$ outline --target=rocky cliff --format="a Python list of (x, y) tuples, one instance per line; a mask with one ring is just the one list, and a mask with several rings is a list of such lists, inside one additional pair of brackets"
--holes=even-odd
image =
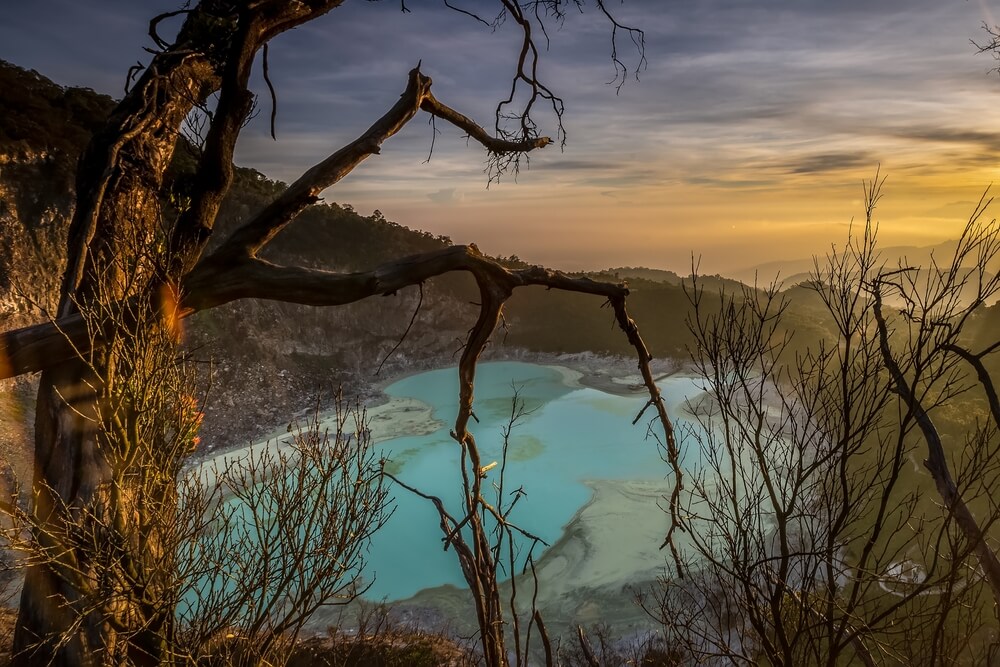
[[(467, 275), (441, 277), (397, 294), (336, 308), (312, 308), (265, 301), (242, 301), (198, 314), (185, 323), (187, 344), (203, 371), (207, 415), (201, 436), (205, 447), (213, 449), (244, 443), (297, 416), (342, 384), (349, 395), (371, 395), (375, 381), (396, 373), (453, 363), (462, 339), (475, 320), (478, 294)], [(65, 261), (65, 233), (73, 210), (75, 165), (80, 152), (115, 102), (90, 90), (60, 87), (40, 75), (0, 61), (0, 327), (7, 329), (44, 319), (52, 308)], [(265, 257), (276, 262), (345, 271), (368, 269), (390, 259), (439, 248), (451, 241), (389, 221), (377, 211), (364, 217), (345, 204), (329, 203), (312, 207), (268, 246)], [(504, 309), (508, 330), (497, 336), (489, 353), (501, 356), (590, 352), (632, 356), (627, 342), (615, 325), (612, 313), (591, 296), (535, 288), (519, 290)], [(690, 306), (675, 274), (636, 268), (591, 275), (604, 280), (628, 279), (633, 294), (629, 304), (655, 357), (673, 357), (683, 354), (691, 338), (684, 324)], [(32, 421), (32, 390), (30, 378), (7, 383), (0, 395), (0, 456), (19, 462), (19, 471), (27, 471), (24, 443)], [(279, 194), (284, 186), (251, 169), (239, 168), (218, 221), (216, 238), (221, 238)], [(165, 211), (188, 193), (194, 158), (182, 140), (163, 195)], [(412, 329), (376, 378), (375, 371), (406, 330), (419, 302), (420, 308)], [(799, 328), (816, 328), (815, 317), (800, 317)], [(527, 266), (514, 257), (500, 260), (512, 266)]]
[[(406, 329), (421, 296), (415, 289), (392, 296), (337, 308), (312, 308), (272, 302), (243, 301), (196, 315), (186, 322), (186, 342), (202, 369), (207, 415), (201, 436), (205, 447), (211, 449), (244, 443), (314, 405), (342, 384), (349, 393), (370, 394), (378, 365)], [(75, 163), (89, 137), (115, 102), (86, 89), (61, 88), (42, 76), (0, 61), (0, 327), (8, 329), (45, 320), (54, 307), (65, 262), (65, 235), (73, 212)], [(268, 259), (277, 262), (346, 271), (365, 269), (387, 259), (443, 247), (450, 240), (409, 229), (385, 219), (379, 212), (363, 217), (347, 206), (329, 204), (314, 206), (268, 248)], [(455, 350), (455, 341), (471, 324), (474, 311), (466, 306), (471, 289), (458, 277), (425, 285), (416, 325), (382, 369), (382, 376), (440, 362)], [(19, 478), (27, 480), (34, 382), (30, 377), (4, 382), (0, 396), (0, 459), (13, 463)], [(250, 169), (240, 169), (217, 225), (220, 237), (274, 198), (283, 186)], [(181, 147), (171, 177), (172, 194), (183, 195), (190, 158)]]

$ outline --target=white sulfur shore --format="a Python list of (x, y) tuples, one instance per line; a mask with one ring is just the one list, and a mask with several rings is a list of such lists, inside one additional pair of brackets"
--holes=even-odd
[[(625, 359), (600, 358), (589, 355), (570, 355), (530, 361), (559, 372), (564, 385), (573, 388), (591, 387), (608, 393), (629, 394), (644, 390), (640, 376), (632, 372), (634, 361)], [(408, 398), (389, 398), (364, 409), (373, 441), (378, 442), (406, 435), (424, 435), (438, 430), (443, 424), (432, 415), (432, 408), (418, 399)], [(291, 424), (273, 431), (264, 441), (229, 449), (222, 452), (192, 461), (190, 468), (199, 467), (205, 483), (214, 483), (217, 471), (252, 457), (256, 458), (266, 452), (274, 454), (290, 446)], [(410, 375), (427, 372), (423, 369), (388, 379), (378, 385), (382, 389)], [(667, 362), (668, 375), (677, 372), (673, 364)], [(324, 420), (324, 424), (333, 425), (332, 420)]]
[[(667, 528), (667, 516), (659, 506), (670, 490), (667, 482), (620, 480), (591, 480), (584, 483), (593, 490), (593, 496), (565, 526), (562, 537), (543, 553), (536, 566), (540, 584), (536, 602), (551, 631), (557, 635), (569, 633), (578, 625), (605, 624), (617, 634), (649, 631), (656, 625), (635, 602), (634, 590), (649, 589), (663, 573), (668, 552), (659, 548)], [(403, 620), (432, 627), (442, 625), (459, 634), (475, 632), (474, 615), (468, 590), (447, 585), (423, 590), (411, 598), (393, 603), (396, 615)], [(311, 623), (322, 628), (335, 619), (321, 610)], [(525, 577), (518, 577), (520, 594), (530, 596), (531, 584)], [(510, 593), (510, 583), (504, 583), (502, 594), (506, 600)]]
[[(441, 428), (441, 422), (433, 417), (431, 406), (412, 398), (391, 398), (385, 402), (365, 409), (365, 417), (373, 442), (378, 442), (405, 435), (425, 435)], [(275, 455), (291, 446), (294, 426), (290, 424), (283, 430), (276, 430), (264, 441), (226, 451), (210, 457), (196, 461), (192, 466), (197, 468), (204, 484), (215, 484), (219, 472), (246, 460), (256, 460), (267, 454)], [(321, 422), (321, 428), (335, 429), (336, 417), (328, 417)]]
[(619, 589), (640, 579), (653, 578), (662, 573), (666, 554), (659, 549), (666, 531), (668, 517), (659, 506), (660, 501), (670, 492), (666, 482), (603, 480), (592, 480), (584, 482), (593, 492), (592, 498), (573, 518), (566, 527), (564, 537), (549, 550), (542, 559), (537, 573), (547, 584), (540, 593), (543, 600), (554, 601), (585, 582), (588, 587)]

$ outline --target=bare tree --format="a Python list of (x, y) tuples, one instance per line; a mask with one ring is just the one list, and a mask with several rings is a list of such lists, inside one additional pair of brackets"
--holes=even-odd
[[(175, 635), (177, 545), (185, 539), (177, 512), (177, 478), (183, 461), (195, 448), (201, 416), (200, 405), (190, 393), (190, 372), (170, 324), (175, 317), (168, 298), (155, 306), (146, 301), (109, 299), (109, 294), (125, 293), (149, 269), (150, 253), (140, 252), (119, 256), (103, 272), (91, 307), (80, 310), (88, 331), (106, 330), (98, 347), (93, 339), (76, 350), (78, 364), (84, 374), (80, 381), (56, 394), (88, 440), (77, 461), (63, 461), (61, 465), (78, 466), (87, 501), (73, 497), (70, 488), (37, 478), (31, 493), (35, 511), (24, 514), (16, 499), (2, 508), (15, 519), (6, 534), (26, 557), (28, 573), (43, 567), (72, 585), (73, 596), (59, 605), (55, 589), (40, 590), (47, 603), (50, 622), (64, 625), (59, 634), (48, 638), (59, 650), (68, 649), (75, 641), (94, 642), (96, 633), (104, 632), (103, 650), (107, 661), (137, 664), (155, 664), (168, 655)], [(19, 622), (15, 635), (15, 661), (51, 662), (54, 657), (36, 655), (33, 640), (23, 645), (25, 627)], [(141, 330), (120, 326), (106, 328), (104, 324), (140, 321), (154, 321), (158, 325)], [(96, 380), (104, 354), (115, 359)], [(97, 477), (102, 481), (92, 488), (84, 485)], [(27, 526), (34, 540), (23, 543)], [(27, 582), (21, 599), (30, 596)]]
[[(198, 664), (203, 660), (280, 663), (311, 613), (321, 606), (348, 603), (365, 589), (359, 582), (369, 538), (389, 514), (387, 499), (362, 412), (347, 409), (338, 395), (334, 434), (320, 430), (318, 418), (290, 437), (292, 443), (275, 453), (270, 449), (219, 465), (180, 469), (185, 459), (196, 448), (203, 411), (191, 392), (194, 385), (186, 355), (169, 325), (143, 330), (115, 327), (102, 341), (103, 349), (115, 350), (119, 363), (100, 388), (102, 412), (85, 414), (96, 444), (103, 451), (129, 453), (109, 461), (109, 479), (91, 504), (56, 507), (75, 521), (53, 525), (22, 509), (16, 497), (0, 506), (13, 522), (3, 528), (7, 541), (23, 555), (29, 567), (44, 565), (75, 581), (78, 597), (73, 611), (63, 608), (69, 627), (53, 641), (64, 647), (95, 617), (113, 619), (101, 661), (112, 664)], [(138, 315), (116, 309), (136, 302), (103, 300), (101, 321), (132, 321)], [(16, 659), (39, 661), (33, 646)], [(157, 314), (166, 324), (176, 320), (170, 312)], [(121, 271), (121, 276), (134, 276), (138, 271)], [(61, 495), (43, 487), (53, 498)]]
[[(666, 415), (648, 370), (649, 355), (625, 309), (626, 287), (568, 277), (539, 267), (510, 272), (487, 258), (474, 246), (463, 246), (394, 261), (365, 272), (343, 274), (274, 264), (258, 257), (267, 244), (327, 189), (342, 179), (420, 112), (455, 126), (485, 148), (494, 178), (504, 169), (518, 169), (521, 156), (553, 142), (538, 133), (532, 114), (537, 104), (549, 104), (561, 132), (562, 101), (537, 77), (537, 34), (544, 34), (545, 20), (560, 20), (566, 0), (498, 1), (494, 25), (509, 24), (521, 37), (509, 96), (498, 104), (494, 135), (432, 94), (430, 79), (417, 68), (410, 72), (399, 100), (358, 137), (304, 173), (279, 197), (206, 254), (219, 207), (232, 182), (235, 143), (256, 100), (247, 85), (256, 59), (271, 38), (341, 6), (342, 0), (299, 3), (205, 1), (152, 19), (149, 32), (156, 45), (155, 54), (81, 157), (76, 184), (77, 203), (68, 238), (68, 261), (57, 310), (47, 324), (5, 333), (0, 340), (0, 369), (5, 377), (42, 370), (37, 408), (33, 502), (34, 539), (45, 556), (28, 566), (15, 637), (15, 664), (91, 665), (120, 659), (150, 665), (167, 659), (174, 616), (142, 602), (148, 594), (171, 595), (169, 540), (156, 532), (172, 525), (177, 501), (173, 474), (185, 456), (183, 438), (167, 438), (176, 449), (160, 447), (162, 438), (176, 432), (161, 423), (148, 434), (140, 430), (144, 395), (129, 396), (129, 383), (156, 385), (126, 342), (170, 336), (176, 319), (240, 298), (264, 298), (317, 306), (338, 305), (397, 291), (450, 271), (470, 271), (482, 295), (479, 319), (470, 334), (462, 360), (460, 410), (455, 437), (472, 464), (479, 466), (472, 436), (467, 431), (476, 361), (497, 323), (504, 303), (517, 286), (536, 285), (597, 295), (611, 302), (618, 322), (634, 345), (672, 452), (676, 452)], [(161, 206), (162, 185), (183, 123), (193, 109), (204, 107), (217, 94), (191, 182), (196, 185), (178, 215), (168, 216)], [(594, 0), (598, 13), (610, 20), (613, 62), (618, 76), (625, 74), (616, 43), (627, 34), (641, 51), (641, 32), (617, 23), (602, 0)], [(136, 540), (152, 537), (152, 560), (106, 560), (110, 549), (133, 554)], [(185, 17), (174, 42), (160, 38), (158, 27), (171, 16)], [(92, 606), (93, 591), (109, 585), (116, 603)], [(123, 474), (123, 462), (137, 465), (138, 474)]]
[(362, 573), (370, 538), (392, 512), (362, 408), (346, 406), (338, 395), (333, 432), (324, 427), (317, 412), (304, 428), (296, 429), (285, 445), (250, 451), (245, 457), (189, 468), (180, 480), (179, 523), (186, 538), (178, 543), (178, 565), (175, 571), (178, 604), (173, 605), (180, 631), (170, 649), (189, 663), (212, 658), (216, 664), (282, 664), (310, 616), (320, 607), (349, 604), (369, 587)]
[[(505, 491), (507, 456), (510, 434), (525, 415), (524, 406), (515, 389), (509, 419), (503, 430), (503, 443), (500, 461), (483, 464), (471, 433), (461, 459), (462, 495), (461, 515), (457, 518), (439, 497), (426, 494), (389, 473), (384, 474), (407, 491), (432, 503), (439, 516), (444, 548), (453, 550), (458, 559), (475, 607), (479, 629), (479, 641), (485, 663), (491, 667), (507, 667), (510, 663), (509, 653), (513, 653), (518, 666), (526, 664), (531, 646), (532, 629), (538, 634), (546, 656), (546, 665), (553, 665), (551, 645), (543, 620), (535, 604), (538, 582), (534, 574), (534, 552), (537, 545), (547, 546), (543, 540), (517, 526), (510, 515), (523, 496), (522, 490)], [(517, 569), (531, 573), (526, 614), (518, 605)], [(510, 598), (505, 602), (500, 585), (505, 573), (510, 579)], [(488, 499), (482, 483), (494, 477), (492, 499)], [(522, 628), (522, 616), (528, 624)], [(508, 634), (514, 643), (511, 649)]]
[[(902, 261), (894, 270), (883, 269), (866, 284), (872, 299), (872, 312), (877, 326), (880, 354), (890, 379), (890, 385), (906, 407), (901, 421), (915, 424), (927, 448), (923, 466), (929, 471), (946, 512), (953, 518), (975, 556), (992, 592), (995, 610), (1000, 610), (1000, 559), (986, 535), (998, 516), (992, 467), (1000, 446), (1000, 403), (993, 378), (983, 360), (1000, 348), (1000, 339), (975, 352), (969, 348), (966, 330), (984, 305), (1000, 296), (1000, 277), (987, 269), (1000, 255), (1000, 228), (995, 219), (984, 219), (990, 201), (984, 195), (964, 228), (953, 256), (942, 263), (933, 256), (927, 268), (912, 267)], [(955, 400), (973, 404), (975, 385), (986, 408), (966, 436), (966, 442), (948, 447), (933, 415)], [(879, 197), (881, 183), (876, 181), (868, 192), (869, 219)], [(896, 295), (904, 306), (892, 315), (885, 310), (885, 297)], [(976, 500), (985, 502), (976, 515), (971, 506)], [(956, 477), (951, 468), (960, 466)]]
[[(690, 407), (695, 425), (686, 436), (699, 444), (701, 459), (682, 504), (689, 540), (683, 569), (666, 577), (659, 593), (642, 601), (665, 625), (668, 643), (681, 647), (691, 660), (791, 665), (878, 664), (978, 664), (995, 629), (990, 606), (983, 597), (984, 532), (970, 534), (953, 499), (945, 496), (944, 512), (934, 502), (934, 487), (914, 463), (922, 428), (913, 393), (930, 409), (945, 406), (967, 388), (946, 362), (929, 363), (919, 354), (924, 307), (903, 310), (902, 319), (917, 326), (913, 332), (889, 335), (879, 295), (890, 276), (910, 275), (886, 271), (879, 258), (872, 215), (881, 181), (866, 189), (868, 225), (844, 250), (818, 262), (810, 287), (829, 318), (832, 335), (805, 352), (791, 347), (787, 297), (774, 286), (722, 295), (719, 312), (707, 307), (710, 299), (694, 281), (692, 330), (697, 343), (695, 359), (708, 393)], [(983, 531), (1000, 515), (991, 495), (999, 464), (995, 429), (975, 431), (942, 457), (961, 464), (953, 483), (976, 507)], [(974, 311), (939, 298), (934, 303), (947, 305), (933, 326), (956, 332)], [(935, 273), (956, 292), (949, 275), (983, 276), (984, 263), (997, 253), (991, 249), (964, 271)], [(980, 249), (993, 248), (981, 239), (992, 223), (971, 231)], [(907, 382), (900, 392), (899, 374), (921, 380)], [(968, 255), (956, 259), (952, 266), (963, 266)], [(889, 363), (902, 359), (898, 374)]]

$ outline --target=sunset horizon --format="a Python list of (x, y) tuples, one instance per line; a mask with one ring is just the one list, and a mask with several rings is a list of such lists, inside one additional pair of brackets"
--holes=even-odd
[[(883, 3), (873, 10), (853, 2), (830, 7), (812, 3), (773, 2), (759, 7), (721, 0), (659, 13), (642, 1), (622, 4), (618, 17), (645, 30), (645, 63), (626, 35), (619, 35), (616, 54), (629, 70), (618, 90), (605, 21), (597, 12), (572, 13), (550, 31), (550, 49), (540, 54), (541, 76), (565, 102), (566, 148), (554, 145), (533, 154), (516, 179), (511, 174), (489, 187), (481, 148), (470, 147), (454, 128), (415, 123), (387, 142), (382, 151), (324, 196), (367, 215), (376, 209), (400, 224), (481, 246), (484, 251), (572, 271), (633, 264), (688, 272), (694, 255), (705, 272), (724, 273), (768, 262), (808, 257), (845, 243), (850, 222), (862, 215), (862, 183), (879, 173), (888, 177), (878, 214), (884, 246), (929, 246), (954, 238), (1000, 171), (1000, 84), (990, 54), (979, 54), (971, 41), (988, 41), (984, 25), (993, 25), (993, 9), (986, 1), (954, 3)], [(491, 54), (517, 46), (504, 27), (492, 30), (444, 7), (419, 6), (404, 14), (392, 3), (344, 5), (319, 21), (276, 38), (270, 48), (270, 73), (277, 92), (276, 142), (269, 137), (270, 100), (257, 63), (253, 85), (260, 109), (237, 146), (236, 162), (288, 183), (387, 109), (405, 85), (406, 72), (420, 60), (439, 98), (492, 128), (495, 103), (505, 95), (512, 73)], [(142, 58), (149, 11), (174, 9), (172, 2), (161, 0), (150, 7), (109, 0), (87, 9), (57, 0), (18, 7), (0, 31), (0, 58), (31, 68), (65, 86), (84, 86), (120, 98), (128, 64)], [(540, 133), (557, 137), (555, 117), (539, 107)], [(364, 38), (350, 49), (325, 38), (340, 31)], [(404, 34), (393, 44), (379, 44), (380, 34)], [(175, 19), (160, 26), (167, 35), (178, 26)], [(102, 51), (86, 49), (91, 40), (102, 43)]]

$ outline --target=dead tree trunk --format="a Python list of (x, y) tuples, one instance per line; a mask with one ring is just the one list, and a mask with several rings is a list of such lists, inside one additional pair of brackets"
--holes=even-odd
[[(273, 203), (238, 230), (211, 255), (203, 257), (221, 203), (231, 184), (234, 146), (254, 100), (247, 86), (256, 53), (275, 35), (329, 12), (344, 0), (287, 3), (268, 0), (253, 3), (204, 1), (193, 7), (157, 17), (150, 23), (150, 35), (161, 49), (82, 156), (77, 183), (77, 208), (70, 228), (68, 260), (57, 317), (51, 323), (0, 335), (0, 374), (6, 377), (43, 369), (37, 409), (33, 523), (36, 546), (28, 568), (15, 635), (15, 665), (169, 664), (174, 611), (170, 604), (169, 532), (157, 523), (171, 516), (175, 467), (185, 453), (159, 445), (155, 423), (149, 433), (136, 429), (140, 412), (116, 391), (144, 373), (129, 347), (169, 337), (171, 320), (239, 298), (267, 298), (313, 305), (336, 305), (395, 291), (449, 271), (470, 270), (482, 284), (505, 287), (541, 285), (611, 298), (621, 318), (627, 288), (568, 277), (539, 268), (510, 272), (485, 257), (472, 245), (394, 261), (366, 273), (344, 274), (275, 265), (257, 258), (261, 249), (327, 189), (365, 160), (421, 110), (457, 127), (487, 150), (492, 166), (516, 165), (516, 155), (549, 145), (550, 139), (537, 135), (529, 114), (536, 99), (550, 104), (558, 117), (562, 102), (535, 78), (532, 18), (515, 2), (500, 1), (501, 11), (512, 16), (524, 39), (511, 98), (497, 109), (497, 137), (431, 95), (431, 80), (414, 69), (399, 100), (360, 136), (308, 171)], [(193, 180), (198, 185), (187, 209), (168, 223), (160, 208), (161, 186), (185, 116), (216, 92), (218, 96)], [(500, 128), (521, 85), (530, 98), (511, 134)], [(172, 45), (156, 34), (162, 19), (184, 14), (184, 24)], [(602, 6), (614, 29), (635, 32), (618, 24)], [(495, 647), (502, 652), (502, 632)]]
[[(160, 613), (151, 613), (122, 587), (122, 577), (139, 553), (124, 553), (119, 563), (100, 562), (115, 539), (115, 522), (129, 505), (135, 505), (139, 488), (131, 488), (134, 475), (122, 476), (122, 462), (131, 459), (136, 443), (119, 440), (114, 446), (100, 435), (109, 397), (103, 394), (125, 360), (114, 358), (115, 351), (91, 344), (124, 325), (112, 312), (111, 304), (131, 299), (138, 303), (151, 299), (149, 290), (163, 280), (163, 257), (153, 254), (160, 223), (159, 194), (163, 174), (172, 157), (177, 126), (190, 109), (203, 82), (213, 78), (205, 61), (160, 69), (156, 62), (116, 111), (106, 130), (96, 136), (81, 161), (77, 185), (78, 205), (70, 228), (68, 268), (63, 281), (59, 313), (62, 318), (80, 317), (82, 344), (67, 362), (42, 374), (38, 396), (34, 475), (35, 533), (40, 555), (28, 566), (14, 642), (15, 664), (104, 665), (109, 659), (137, 664), (159, 664), (163, 659), (161, 641), (171, 620)], [(131, 333), (141, 336), (158, 324), (153, 320), (139, 316)], [(147, 638), (120, 646), (117, 638), (122, 632)], [(163, 582), (145, 581), (151, 591), (161, 588)], [(147, 542), (148, 549), (158, 551), (157, 545)]]

